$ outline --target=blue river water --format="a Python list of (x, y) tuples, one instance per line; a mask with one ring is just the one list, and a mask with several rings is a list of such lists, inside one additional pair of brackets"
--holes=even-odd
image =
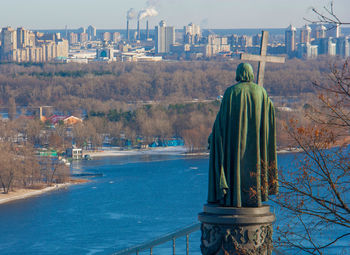
[[(65, 190), (56, 191), (36, 197), (0, 205), (0, 254), (110, 254), (124, 248), (144, 242), (197, 222), (197, 214), (202, 211), (202, 206), (206, 202), (208, 174), (208, 157), (193, 157), (162, 155), (146, 155), (144, 156), (116, 157), (109, 157), (88, 161), (75, 162), (71, 169), (75, 172), (103, 173), (102, 177), (92, 178), (90, 182), (84, 184), (74, 185)], [(196, 232), (190, 236), (190, 254), (200, 254), (199, 245), (200, 233)], [(155, 249), (153, 254), (171, 254), (171, 242)], [(285, 154), (279, 156), (279, 165), (286, 165), (290, 163), (292, 155)], [(180, 239), (177, 243), (177, 254), (185, 254), (185, 241)]]

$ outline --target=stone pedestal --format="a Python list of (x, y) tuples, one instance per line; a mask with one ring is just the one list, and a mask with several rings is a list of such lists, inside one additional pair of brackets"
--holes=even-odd
[(220, 207), (222, 206), (208, 204), (204, 206), (204, 212), (199, 214), (198, 218), (201, 223), (201, 230), (202, 234), (201, 239), (201, 250), (203, 255), (271, 255), (273, 247), (272, 242), (272, 234), (273, 232), (272, 225), (275, 221), (275, 215), (270, 212), (270, 206), (237, 208), (233, 207)]

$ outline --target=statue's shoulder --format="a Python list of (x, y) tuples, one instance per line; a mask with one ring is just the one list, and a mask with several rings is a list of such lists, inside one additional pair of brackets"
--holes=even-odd
[(230, 95), (235, 94), (237, 95), (244, 91), (248, 93), (259, 94), (263, 96), (267, 96), (267, 92), (266, 92), (265, 88), (264, 88), (253, 82), (240, 82), (238, 83), (233, 85), (227, 88), (224, 95)]

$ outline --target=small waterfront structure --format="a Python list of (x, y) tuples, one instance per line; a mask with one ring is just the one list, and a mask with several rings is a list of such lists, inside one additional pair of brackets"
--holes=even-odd
[(83, 152), (81, 148), (71, 147), (73, 148), (68, 148), (66, 151), (66, 155), (74, 160), (79, 160), (83, 158)]

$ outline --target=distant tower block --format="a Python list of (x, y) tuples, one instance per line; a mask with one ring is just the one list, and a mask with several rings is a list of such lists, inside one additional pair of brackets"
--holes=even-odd
[(339, 37), (341, 38), (337, 38), (336, 49), (337, 55), (339, 55), (343, 57), (348, 58), (350, 55), (350, 46), (349, 37)]
[(300, 43), (310, 43), (311, 41), (311, 33), (312, 31), (310, 26), (306, 25), (301, 29), (300, 34)]
[(294, 26), (290, 25), (285, 32), (285, 43), (286, 51), (287, 55), (291, 56), (295, 51), (296, 47), (296, 29)]
[(201, 30), (199, 25), (196, 25), (192, 23), (191, 23), (186, 26), (184, 26), (184, 43), (189, 44), (195, 44), (199, 43), (202, 33), (201, 35)]
[(87, 32), (89, 40), (95, 40), (96, 36), (96, 28), (94, 26), (90, 25), (87, 30)]
[(156, 50), (156, 53), (169, 53), (170, 51), (170, 46), (174, 44), (175, 44), (175, 31), (174, 27), (167, 27), (165, 21), (162, 20), (159, 24), (159, 26), (156, 26), (155, 29)]
[(326, 34), (327, 28), (323, 25), (319, 25), (316, 29), (316, 39), (322, 38), (326, 38)]
[(0, 56), (2, 60), (8, 61), (12, 61), (14, 60), (14, 56), (13, 52), (17, 49), (17, 31), (10, 27), (4, 27), (6, 28), (2, 28), (1, 35), (1, 42), (2, 48), (1, 46)]

